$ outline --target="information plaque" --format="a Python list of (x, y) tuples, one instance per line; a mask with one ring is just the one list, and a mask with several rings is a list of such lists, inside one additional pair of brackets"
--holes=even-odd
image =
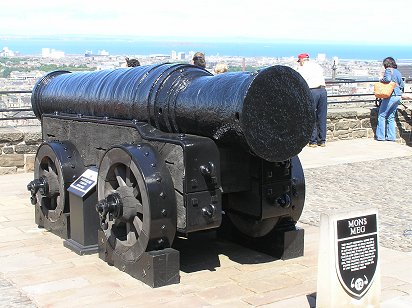
[(97, 169), (92, 167), (93, 168), (86, 169), (86, 171), (77, 179), (70, 185), (70, 189), (74, 189), (75, 194), (77, 190), (78, 192), (77, 194), (83, 195), (87, 194), (90, 190), (94, 188), (97, 182), (97, 176), (98, 174)]
[(375, 214), (371, 215), (363, 216), (346, 219), (337, 220), (336, 225), (337, 242), (336, 264), (336, 268), (340, 283), (350, 295), (357, 298), (361, 298), (368, 290), (371, 285), (375, 275), (378, 258), (377, 219)]
[(316, 308), (347, 308), (370, 307), (379, 307), (380, 303), (381, 289), (379, 246), (379, 224), (378, 209), (370, 206), (360, 206), (356, 208), (328, 211), (322, 212), (320, 218), (320, 229), (316, 304)]

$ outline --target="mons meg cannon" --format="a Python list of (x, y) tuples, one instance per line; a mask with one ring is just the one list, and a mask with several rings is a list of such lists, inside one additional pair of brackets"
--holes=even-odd
[(279, 258), (289, 258), (303, 255), (303, 230), (294, 227), (304, 207), (305, 188), (303, 171), (297, 155), (308, 141), (314, 125), (314, 112), (307, 83), (293, 70), (283, 66), (274, 66), (255, 72), (228, 73), (215, 76), (202, 68), (180, 64), (162, 64), (157, 65), (88, 72), (55, 71), (46, 75), (37, 82), (32, 93), (33, 110), (42, 123), (43, 144), (39, 148), (36, 156), (34, 178), (28, 185), (35, 207), (36, 223), (66, 239), (65, 245), (80, 254), (98, 252), (102, 259), (154, 287), (179, 282), (179, 252), (172, 247), (176, 235), (187, 236), (197, 231), (216, 229), (254, 248), (263, 250)]

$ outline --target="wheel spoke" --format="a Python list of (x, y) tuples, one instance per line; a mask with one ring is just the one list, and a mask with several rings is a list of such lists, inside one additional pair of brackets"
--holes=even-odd
[(131, 171), (130, 167), (126, 167), (126, 175), (125, 173), (126, 184), (127, 186), (132, 187), (131, 172)]
[(135, 231), (133, 227), (135, 227), (129, 222), (126, 223), (127, 240), (128, 244), (132, 244), (136, 242), (136, 236)]
[(133, 186), (133, 194), (135, 198), (138, 198), (140, 195), (140, 191), (138, 187), (137, 188), (137, 184), (134, 188)]
[[(120, 169), (120, 166), (116, 166), (114, 170), (118, 184), (120, 185), (118, 186), (127, 186), (125, 181), (124, 180), (124, 175), (122, 171), (124, 171)], [(123, 178), (122, 176), (123, 174)]]
[(135, 200), (137, 201), (137, 213), (143, 214), (143, 206), (139, 200)]
[(136, 215), (133, 221), (133, 224), (137, 233), (138, 236), (140, 236), (143, 226), (143, 221), (137, 216)]

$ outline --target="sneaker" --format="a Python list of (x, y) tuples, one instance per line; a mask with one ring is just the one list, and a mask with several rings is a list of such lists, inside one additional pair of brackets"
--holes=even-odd
[(317, 144), (313, 143), (309, 143), (308, 146), (313, 148), (317, 147)]
[(327, 145), (324, 143), (322, 143), (321, 142), (320, 147), (325, 147)]

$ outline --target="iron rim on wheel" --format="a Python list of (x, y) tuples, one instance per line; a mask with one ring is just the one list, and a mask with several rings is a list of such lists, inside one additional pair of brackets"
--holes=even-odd
[(54, 222), (60, 217), (62, 213), (66, 213), (70, 211), (69, 206), (67, 189), (70, 185), (83, 171), (84, 167), (79, 154), (72, 144), (68, 142), (56, 142), (51, 142), (43, 143), (39, 148), (36, 155), (34, 167), (34, 178), (40, 181), (43, 185), (36, 193), (37, 204), (39, 204), (43, 214), (49, 221)]
[(164, 162), (160, 160), (155, 149), (147, 144), (133, 146), (116, 146), (108, 150), (103, 157), (100, 164), (98, 178), (98, 200), (97, 209), (100, 215), (103, 230), (109, 244), (116, 254), (120, 255), (124, 261), (136, 261), (143, 252), (147, 251), (163, 249), (171, 246), (176, 232), (176, 200), (173, 183), (169, 172)]

